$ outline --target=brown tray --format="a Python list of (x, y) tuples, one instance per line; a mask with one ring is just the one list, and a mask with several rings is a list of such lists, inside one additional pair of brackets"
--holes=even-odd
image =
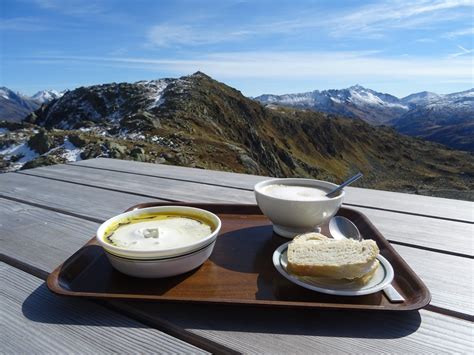
[[(58, 294), (70, 296), (109, 299), (123, 299), (226, 304), (239, 304), (271, 306), (337, 309), (354, 309), (403, 311), (422, 308), (430, 302), (431, 297), (427, 288), (420, 279), (386, 240), (362, 213), (346, 208), (341, 208), (337, 214), (347, 217), (355, 223), (365, 239), (372, 239), (376, 241), (382, 255), (392, 264), (395, 274), (393, 285), (407, 301), (401, 303), (390, 303), (382, 291), (369, 295), (353, 297), (328, 295), (308, 290), (290, 282), (278, 273), (272, 262), (272, 255), (275, 249), (288, 240), (273, 233), (271, 223), (261, 212), (257, 206), (251, 205), (207, 204), (187, 204), (186, 205), (206, 209), (217, 214), (222, 219), (222, 228), (211, 256), (200, 268), (179, 276), (154, 280), (129, 277), (113, 269), (104, 252), (94, 238), (50, 274), (47, 281), (48, 288)], [(166, 205), (171, 203), (148, 203), (134, 206), (129, 209)], [(322, 233), (329, 235), (327, 226), (323, 226)]]

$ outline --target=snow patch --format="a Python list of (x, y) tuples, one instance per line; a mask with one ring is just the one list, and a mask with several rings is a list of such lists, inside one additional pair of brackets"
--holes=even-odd
[(5, 160), (11, 160), (12, 157), (18, 155), (23, 155), (18, 161), (11, 163), (11, 169), (15, 170), (20, 169), (23, 165), (39, 156), (39, 154), (28, 146), (27, 143), (18, 144), (12, 145), (0, 151), (0, 155), (3, 155)]
[(164, 98), (162, 97), (163, 93), (170, 83), (169, 80), (159, 79), (161, 80), (141, 81), (136, 83), (148, 89), (148, 98), (154, 101), (148, 106), (148, 109), (152, 109), (161, 106), (164, 102)]
[(4, 136), (5, 134), (11, 132), (6, 128), (0, 128), (0, 136)]
[(67, 162), (74, 162), (82, 160), (80, 156), (83, 150), (77, 147), (66, 138), (62, 146), (61, 147), (65, 150), (63, 154), (62, 153), (62, 157), (66, 159)]

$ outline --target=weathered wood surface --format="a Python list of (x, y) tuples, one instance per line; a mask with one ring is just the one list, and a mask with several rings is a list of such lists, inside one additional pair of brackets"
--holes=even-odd
[[(158, 199), (134, 195), (135, 188), (129, 189), (129, 185), (120, 177), (119, 173), (115, 173), (122, 190), (131, 193), (123, 193), (101, 189), (100, 187), (78, 186), (71, 182), (51, 180), (35, 175), (15, 174), (6, 174), (0, 175), (0, 195), (60, 209), (92, 219), (104, 220), (118, 213), (135, 204), (145, 202), (158, 201)], [(369, 218), (388, 240), (454, 253), (473, 255), (472, 224), (403, 214), (368, 208), (356, 207), (350, 207), (365, 213)], [(195, 183), (180, 182), (180, 188), (181, 194), (186, 196), (195, 195), (198, 191)], [(167, 189), (167, 185), (162, 185), (163, 180), (159, 179), (153, 184), (153, 188), (165, 198), (173, 196)], [(228, 202), (227, 195), (222, 194), (209, 201), (207, 195), (198, 195), (198, 202)], [(103, 172), (92, 168), (87, 176), (96, 175), (93, 179), (88, 180), (84, 177), (81, 181), (92, 185), (94, 181), (101, 181)], [(242, 194), (248, 194), (246, 202), (256, 203), (251, 192), (241, 191)], [(72, 169), (75, 174), (79, 170), (68, 165), (60, 171)], [(142, 186), (141, 191), (149, 190), (147, 186)], [(135, 182), (140, 181), (141, 177), (134, 177)], [(49, 176), (53, 176), (50, 169)], [(63, 174), (58, 174), (58, 178)]]
[(150, 198), (167, 199), (173, 201), (196, 202), (201, 202), (205, 199), (210, 202), (214, 202), (225, 201), (229, 203), (255, 203), (253, 192), (210, 185), (204, 185), (198, 182), (186, 182), (161, 178), (134, 175), (117, 172), (94, 169), (80, 168), (73, 168), (67, 165), (55, 165), (48, 168), (44, 167), (23, 171), (17, 174), (23, 174), (47, 177), (97, 187), (119, 191), (125, 191), (134, 194), (138, 194)]
[[(458, 315), (472, 315), (473, 271), (472, 224), (466, 222), (472, 220), (472, 203), (441, 199), (408, 195), (361, 189), (349, 189), (351, 195), (360, 193), (378, 196), (365, 198), (357, 209), (366, 214), (388, 239), (403, 245), (394, 245), (397, 250), (426, 283), (433, 295), (432, 304), (443, 313), (452, 313), (452, 317), (426, 310), (399, 314), (378, 314), (334, 312), (301, 312), (243, 307), (215, 307), (165, 303), (111, 302), (114, 307), (139, 319), (163, 319), (197, 334), (244, 352), (286, 353), (331, 352), (468, 352), (473, 346), (472, 323), (459, 319)], [(76, 250), (93, 235), (99, 222), (136, 203), (152, 201), (159, 198), (192, 202), (229, 202), (254, 203), (252, 186), (261, 177), (141, 163), (98, 159), (79, 163), (83, 166), (56, 166), (0, 175), (0, 195), (7, 199), (0, 199), (0, 250), (7, 255), (46, 271), (50, 271)], [(101, 170), (101, 166), (117, 171)], [(354, 319), (359, 319), (355, 328)]]
[(28, 274), (3, 263), (0, 263), (0, 354), (55, 353), (59, 354), (78, 353), (88, 353), (92, 354), (103, 353), (182, 353), (193, 354), (205, 352), (193, 346), (98, 305), (87, 301), (56, 296), (47, 290), (42, 280)]
[(50, 272), (58, 265), (88, 241), (95, 234), (98, 224), (93, 222), (11, 201), (0, 198), (0, 222), (1, 226), (0, 241), (0, 252), (6, 255), (21, 261), (45, 271)]
[(118, 192), (105, 190), (96, 187), (80, 186), (68, 182), (54, 181), (34, 176), (29, 176), (21, 174), (0, 174), (0, 196), (9, 197), (15, 199), (48, 207), (59, 209), (66, 212), (78, 214), (88, 219), (105, 220), (125, 210), (135, 204), (158, 201), (158, 199), (151, 198)]
[[(232, 307), (219, 307), (220, 311), (211, 312), (210, 306), (205, 306), (207, 317), (202, 313), (201, 306), (177, 305), (162, 303), (155, 305), (125, 302), (114, 302), (119, 307), (127, 307), (134, 312), (145, 312), (175, 323), (196, 334), (221, 342), (227, 346), (248, 352), (265, 349), (271, 352), (285, 352), (291, 345), (296, 352), (309, 352), (316, 346), (327, 351), (335, 346), (342, 351), (350, 351), (354, 346), (361, 350), (367, 347), (375, 349), (380, 346), (386, 352), (394, 351), (398, 347), (407, 351), (412, 351), (423, 342), (418, 335), (412, 334), (419, 327), (427, 329), (421, 333), (425, 337), (437, 336), (439, 322), (450, 332), (457, 333), (456, 338), (461, 350), (466, 342), (465, 330), (454, 331), (457, 326), (463, 328), (466, 324), (462, 321), (454, 322), (448, 317), (433, 316), (430, 311), (422, 313), (423, 322), (421, 325), (420, 315), (416, 312), (395, 317), (378, 315), (372, 316), (361, 314), (327, 313), (323, 316), (314, 311), (310, 319), (323, 319), (326, 326), (322, 326), (320, 322), (307, 322), (308, 313), (299, 311), (291, 316), (299, 319), (300, 325), (292, 330), (296, 320), (291, 320), (291, 326), (267, 323), (276, 321), (273, 310), (259, 311), (259, 316), (254, 318), (259, 330), (251, 328), (245, 332), (246, 317), (253, 317), (257, 309), (249, 308), (244, 312), (248, 315), (238, 321), (233, 318), (242, 313)], [(49, 271), (75, 251), (84, 240), (88, 232), (96, 228), (97, 224), (72, 217), (3, 199), (1, 205), (0, 216), (6, 216), (7, 224), (3, 227), (6, 245), (2, 239), (2, 252), (43, 270)], [(383, 328), (372, 326), (370, 332), (370, 339), (364, 339), (364, 343), (358, 343), (365, 333), (358, 328), (353, 334), (349, 328), (344, 328), (343, 333), (352, 334), (352, 337), (337, 338), (325, 331), (327, 324), (331, 324), (331, 329), (335, 329), (337, 323), (347, 324), (352, 317), (368, 317), (367, 324), (385, 322)], [(457, 302), (468, 304), (471, 295), (465, 292)], [(449, 296), (455, 296), (462, 284), (454, 284)], [(421, 250), (411, 249), (410, 255), (415, 261), (418, 257), (411, 252), (425, 253)], [(255, 332), (261, 332), (264, 336), (260, 338), (255, 336)], [(26, 227), (20, 229), (14, 228), (18, 223)], [(423, 349), (427, 351), (435, 349), (430, 345)], [(452, 303), (451, 308), (457, 309), (460, 305)], [(392, 343), (386, 343), (381, 339), (392, 339)], [(304, 341), (293, 341), (295, 336)], [(435, 268), (428, 268), (435, 272), (440, 271)], [(203, 318), (212, 320), (202, 323)], [(37, 232), (31, 235), (30, 228)], [(291, 318), (289, 314), (281, 319)], [(447, 306), (441, 302), (438, 306)], [(438, 276), (442, 279), (447, 274)], [(279, 310), (275, 313), (288, 312)], [(271, 334), (274, 330), (278, 335)]]
[(135, 313), (164, 318), (195, 333), (246, 353), (265, 353), (272, 354), (319, 353), (323, 354), (346, 353), (354, 354), (381, 353), (407, 354), (412, 353), (470, 353), (473, 343), (472, 336), (473, 326), (470, 322), (424, 310), (412, 312), (386, 314), (348, 311), (338, 312), (258, 308), (244, 307), (195, 306), (182, 304), (142, 303), (136, 305), (123, 302), (112, 302), (126, 309), (132, 308)]
[[(94, 235), (99, 224), (71, 216), (0, 198), (0, 215), (2, 219), (2, 230), (0, 252), (50, 273), (58, 265), (77, 250)], [(402, 246), (395, 245), (396, 249), (425, 282), (432, 293), (433, 298), (431, 303), (439, 307), (459, 312), (472, 312), (472, 296), (473, 292), (472, 283), (466, 283), (465, 275), (473, 269), (474, 263), (472, 259), (459, 257)], [(449, 269), (445, 265), (450, 265)]]
[[(347, 187), (346, 192), (345, 202), (349, 204), (400, 211), (406, 213), (411, 213), (474, 222), (474, 206), (472, 202), (392, 192), (359, 188)], [(269, 178), (268, 177), (189, 168), (158, 164), (153, 164), (130, 161), (124, 163), (120, 160), (99, 158), (77, 162), (73, 165), (115, 170), (124, 172), (191, 181), (198, 181), (222, 186), (235, 187), (251, 190), (256, 183)]]

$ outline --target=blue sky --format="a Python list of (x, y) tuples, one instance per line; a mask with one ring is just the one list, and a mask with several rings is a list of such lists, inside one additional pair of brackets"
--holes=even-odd
[(473, 38), (474, 0), (362, 1), (272, 1), (126, 0), (0, 0), (0, 85), (31, 95), (41, 89), (63, 90), (93, 84), (182, 76), (200, 70), (252, 97), (264, 93), (289, 93), (350, 86), (356, 83), (401, 97), (411, 93), (425, 90), (443, 93), (465, 90), (473, 87)]

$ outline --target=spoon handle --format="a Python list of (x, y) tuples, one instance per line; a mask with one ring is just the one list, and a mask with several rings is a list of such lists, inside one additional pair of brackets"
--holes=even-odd
[(337, 192), (338, 192), (346, 186), (354, 182), (363, 176), (363, 174), (359, 172), (355, 175), (341, 184), (333, 190), (326, 194), (327, 197), (329, 197)]
[(391, 303), (400, 303), (405, 301), (404, 297), (390, 284), (384, 288), (383, 291)]

